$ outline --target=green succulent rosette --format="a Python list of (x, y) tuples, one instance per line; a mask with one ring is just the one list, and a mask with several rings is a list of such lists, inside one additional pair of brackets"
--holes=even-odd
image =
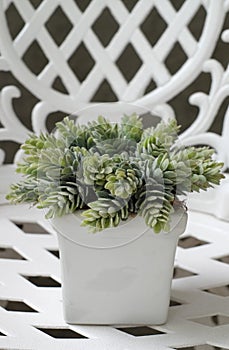
[(18, 183), (12, 185), (7, 199), (13, 203), (30, 203), (46, 210), (46, 217), (51, 218), (68, 214), (79, 210), (83, 211), (83, 220), (82, 225), (88, 227), (90, 231), (96, 232), (119, 225), (121, 221), (127, 220), (130, 215), (140, 215), (144, 218), (146, 225), (156, 232), (169, 230), (170, 218), (176, 207), (177, 203), (182, 206), (182, 196), (194, 191), (198, 192), (219, 184), (220, 180), (224, 177), (221, 171), (223, 164), (213, 159), (214, 150), (208, 147), (179, 147), (177, 143), (179, 128), (174, 118), (166, 122), (161, 121), (154, 127), (144, 129), (141, 119), (137, 114), (129, 115), (124, 115), (120, 123), (112, 123), (100, 115), (97, 120), (84, 125), (79, 125), (67, 117), (56, 124), (56, 129), (54, 133), (37, 135), (31, 134), (22, 146), (24, 153), (24, 159), (17, 167), (17, 171), (22, 174), (22, 180)]

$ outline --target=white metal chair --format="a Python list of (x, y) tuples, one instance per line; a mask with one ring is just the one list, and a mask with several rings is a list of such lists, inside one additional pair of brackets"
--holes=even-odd
[[(72, 114), (94, 104), (94, 97), (103, 84), (111, 90), (117, 101), (103, 105), (104, 112), (118, 111), (122, 101), (129, 111), (137, 106), (165, 118), (176, 115), (169, 102), (195, 80), (201, 72), (208, 72), (212, 80), (209, 92), (198, 91), (190, 96), (189, 102), (200, 109), (196, 120), (179, 136), (184, 144), (208, 144), (216, 149), (216, 156), (225, 163), (225, 171), (229, 166), (229, 108), (226, 111), (221, 135), (209, 131), (220, 107), (229, 94), (229, 68), (224, 68), (212, 55), (217, 43), (222, 40), (227, 43), (229, 39), (229, 30), (223, 30), (224, 21), (229, 8), (229, 0), (192, 0), (176, 1), (162, 0), (112, 1), (98, 0), (87, 1), (84, 9), (80, 0), (2, 0), (0, 4), (0, 71), (9, 72), (38, 99), (31, 112), (31, 125), (35, 134), (47, 130), (46, 123), (49, 115), (57, 111)], [(66, 325), (63, 320), (61, 307), (60, 277), (56, 235), (48, 224), (43, 219), (41, 213), (33, 208), (29, 210), (27, 206), (10, 206), (4, 198), (9, 186), (17, 177), (13, 164), (4, 164), (4, 152), (0, 149), (0, 227), (1, 231), (0, 248), (0, 326), (0, 348), (9, 349), (113, 349), (207, 349), (229, 349), (229, 268), (228, 264), (229, 248), (229, 206), (229, 183), (227, 177), (220, 188), (198, 196), (189, 196), (190, 215), (188, 229), (180, 241), (176, 257), (177, 275), (173, 280), (171, 302), (168, 323), (162, 326), (125, 328)], [(22, 143), (30, 131), (19, 118), (14, 109), (13, 101), (20, 96), (20, 88), (14, 85), (2, 87), (0, 98), (0, 140)], [(153, 10), (165, 23), (165, 28), (152, 46), (144, 30), (143, 24)], [(62, 39), (53, 39), (48, 26), (50, 20), (55, 21), (55, 14), (57, 10), (65, 17), (67, 30)], [(43, 54), (44, 64), (39, 72), (34, 72), (26, 62), (26, 55), (34, 42)], [(97, 23), (106, 10), (116, 30), (105, 44), (101, 40)], [(186, 59), (176, 72), (170, 72), (165, 61), (176, 44), (180, 45)], [(188, 26), (196, 15), (201, 6), (206, 15), (200, 38), (195, 38)], [(77, 52), (80, 48), (89, 61), (84, 73), (74, 72), (69, 63), (72, 57), (77, 60)], [(125, 58), (125, 50), (131, 51), (136, 60), (138, 68), (133, 72), (123, 72), (122, 62)], [(7, 14), (10, 8), (17, 12), (21, 25), (16, 36), (12, 34)], [(56, 90), (55, 84), (58, 79), (64, 85), (62, 92)], [(14, 163), (20, 158), (20, 152), (15, 155)], [(34, 223), (39, 226), (34, 234)], [(89, 118), (86, 112), (82, 120)]]

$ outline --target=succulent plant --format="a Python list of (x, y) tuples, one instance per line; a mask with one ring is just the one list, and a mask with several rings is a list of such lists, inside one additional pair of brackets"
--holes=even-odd
[(110, 122), (100, 115), (97, 120), (84, 125), (78, 125), (67, 117), (61, 122), (57, 123), (55, 133), (37, 136), (32, 133), (22, 147), (25, 155), (24, 160), (18, 166), (17, 171), (24, 175), (22, 181), (11, 186), (11, 190), (7, 197), (12, 203), (30, 202), (40, 208), (46, 208), (47, 212), (46, 217), (62, 216), (80, 209), (84, 211), (82, 225), (88, 227), (90, 231), (97, 232), (110, 227), (115, 227), (131, 215), (138, 214), (144, 218), (146, 224), (156, 232), (169, 230), (170, 217), (176, 208), (183, 205), (181, 197), (189, 192), (204, 190), (219, 184), (223, 176), (221, 169), (223, 164), (212, 159), (214, 151), (208, 147), (193, 147), (179, 148), (177, 142), (179, 127), (173, 118), (166, 123), (162, 121), (155, 126), (144, 130), (140, 116), (134, 114), (130, 116), (124, 115), (120, 124)]
[(106, 180), (106, 176), (111, 173), (112, 173), (113, 168), (113, 164), (111, 159), (110, 158), (107, 154), (101, 156), (98, 154), (89, 154), (88, 156), (84, 158), (82, 162), (83, 176), (83, 180), (87, 185), (102, 186), (103, 186)]
[(104, 188), (108, 190), (114, 196), (120, 198), (126, 199), (138, 191), (136, 190), (141, 186), (142, 182), (142, 175), (139, 167), (129, 161), (123, 161), (120, 163), (113, 167), (113, 172), (106, 176), (106, 182)]
[(97, 200), (89, 204), (90, 209), (86, 210), (82, 214), (85, 218), (82, 224), (84, 226), (88, 226), (91, 232), (96, 232), (101, 231), (104, 229), (118, 226), (121, 220), (126, 220), (129, 214), (128, 211), (128, 203), (119, 198), (113, 198), (109, 196), (108, 198), (101, 197)]

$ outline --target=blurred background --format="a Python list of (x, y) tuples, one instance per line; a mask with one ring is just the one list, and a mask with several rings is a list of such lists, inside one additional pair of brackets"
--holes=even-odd
[[(188, 127), (195, 119), (198, 112), (198, 108), (189, 104), (188, 99), (190, 95), (198, 91), (209, 92), (211, 80), (209, 73), (201, 73), (194, 82), (169, 102), (175, 111), (177, 117), (178, 123), (182, 125), (182, 130)], [(33, 107), (40, 101), (37, 97), (33, 95), (13, 76), (11, 72), (4, 72), (0, 71), (0, 85), (1, 89), (8, 85), (13, 85), (18, 86), (21, 92), (21, 97), (13, 99), (13, 107), (18, 117), (27, 128), (32, 130), (31, 123), (31, 114)], [(60, 46), (71, 30), (73, 26), (71, 22), (59, 5), (44, 25), (51, 35), (57, 46)], [(83, 42), (76, 49), (68, 60), (69, 65), (80, 82), (83, 82), (93, 67), (95, 62)], [(119, 25), (108, 8), (104, 10), (94, 23), (92, 29), (97, 36), (104, 47), (108, 45), (119, 28)], [(127, 82), (131, 80), (140, 67), (142, 62), (140, 57), (131, 44), (128, 44), (117, 60), (116, 63)], [(141, 24), (140, 28), (151, 45), (154, 45), (167, 26), (167, 24), (154, 7), (143, 22)], [(38, 75), (46, 65), (48, 61), (37, 41), (33, 41), (22, 57), (23, 61), (33, 74)], [(186, 61), (187, 57), (180, 44), (177, 41), (172, 50), (167, 57), (165, 61), (165, 65), (171, 74), (175, 74)], [(6, 16), (11, 37), (15, 39), (25, 25), (24, 21), (13, 1), (6, 11)], [(117, 101), (117, 97), (108, 81), (104, 79), (91, 99), (91, 102), (112, 102)], [(203, 6), (201, 6), (188, 26), (189, 29), (198, 42), (201, 35), (205, 21), (206, 16), (206, 12)], [(224, 69), (228, 63), (228, 45), (221, 41), (219, 41), (212, 56), (222, 63)], [(6, 163), (12, 162), (15, 153), (19, 146), (17, 143), (9, 141), (0, 141), (0, 148), (5, 149), (7, 154), (5, 160)], [(222, 104), (211, 129), (218, 133), (221, 131), (223, 118), (228, 105), (229, 97)], [(53, 129), (55, 122), (63, 118), (67, 112), (64, 111), (59, 111), (51, 113), (47, 120), (47, 126), (49, 130)], [(52, 88), (63, 94), (68, 94), (61, 78), (57, 77), (52, 84)], [(84, 12), (90, 3), (90, 0), (74, 0), (80, 10)], [(130, 13), (139, 0), (122, 0), (122, 1)], [(145, 89), (144, 95), (158, 87), (152, 79)], [(183, 5), (184, 0), (170, 0), (177, 11)], [(33, 7), (36, 9), (40, 6), (43, 0), (29, 0)], [(229, 27), (229, 13), (224, 24), (225, 29)]]

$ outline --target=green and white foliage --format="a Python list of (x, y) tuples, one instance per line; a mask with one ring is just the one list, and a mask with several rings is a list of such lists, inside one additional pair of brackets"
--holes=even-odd
[(96, 232), (101, 231), (104, 229), (118, 226), (121, 220), (127, 220), (129, 214), (128, 209), (128, 203), (123, 200), (119, 198), (113, 198), (109, 195), (106, 197), (101, 197), (97, 200), (89, 204), (90, 209), (86, 210), (82, 214), (85, 218), (82, 224), (84, 226), (88, 226), (91, 232)]
[(46, 210), (48, 218), (72, 213), (79, 209), (83, 211), (83, 226), (87, 226), (91, 232), (97, 232), (107, 228), (118, 226), (122, 220), (127, 220), (130, 215), (140, 215), (145, 219), (145, 223), (157, 233), (163, 230), (168, 232), (171, 215), (177, 207), (182, 206), (181, 197), (189, 192), (204, 190), (218, 184), (223, 177), (221, 170), (223, 164), (212, 159), (214, 151), (207, 147), (194, 147), (178, 148), (177, 143), (179, 128), (174, 118), (167, 123), (161, 122), (156, 126), (144, 130), (140, 116), (134, 114), (130, 116), (124, 115), (120, 123), (112, 123), (100, 115), (97, 120), (84, 125), (78, 125), (67, 117), (61, 122), (57, 123), (55, 133), (37, 136), (32, 133), (22, 147), (25, 155), (23, 162), (18, 165), (17, 171), (23, 174), (22, 181), (11, 186), (11, 191), (6, 197), (13, 203), (19, 203), (28, 202)]
[(108, 190), (114, 196), (120, 198), (126, 199), (138, 191), (142, 183), (142, 174), (139, 167), (134, 163), (130, 161), (125, 160), (118, 163), (114, 164), (113, 171), (106, 178), (106, 182), (104, 188)]

